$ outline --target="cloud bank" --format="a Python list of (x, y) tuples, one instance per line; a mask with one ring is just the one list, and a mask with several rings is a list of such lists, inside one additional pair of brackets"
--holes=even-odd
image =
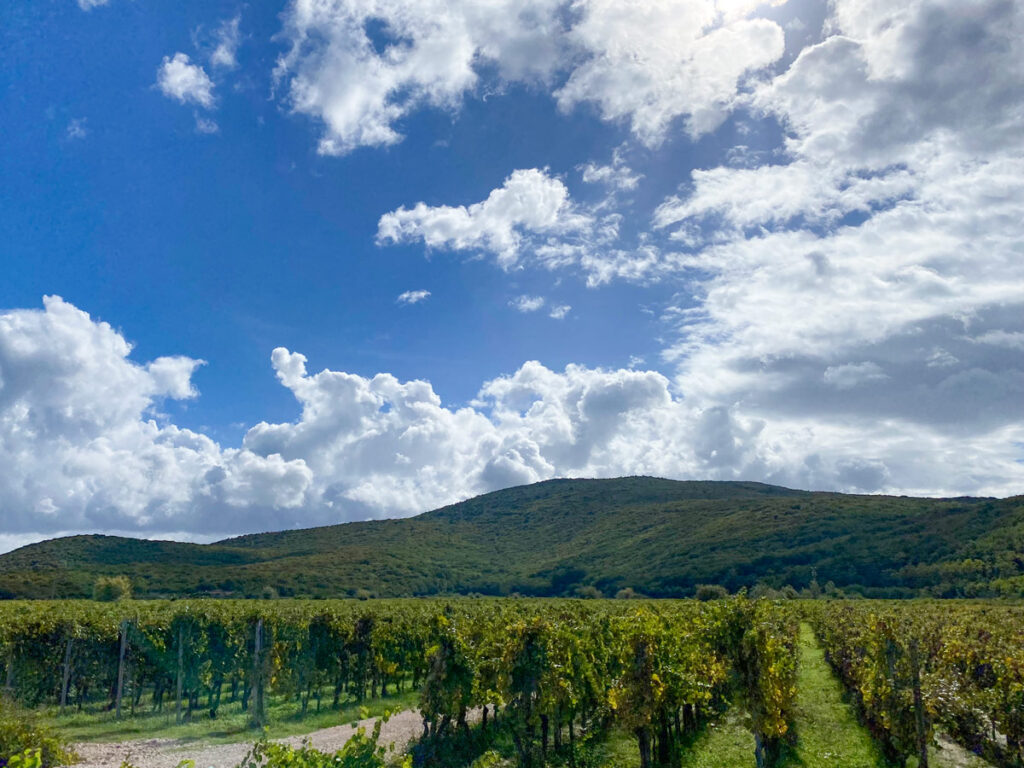
[[(202, 362), (186, 357), (161, 357), (142, 365), (130, 359), (131, 347), (120, 333), (55, 296), (46, 298), (43, 310), (13, 310), (0, 315), (0, 459), (9, 470), (0, 477), (6, 541), (15, 542), (70, 531), (112, 530), (145, 535), (191, 535), (207, 539), (238, 532), (411, 514), (493, 489), (560, 476), (609, 476), (647, 474), (681, 478), (756, 478), (793, 485), (859, 491), (890, 490), (1004, 493), (1023, 476), (1003, 426), (982, 437), (958, 440), (956, 451), (943, 450), (943, 435), (934, 429), (894, 430), (884, 418), (868, 427), (814, 424), (799, 418), (765, 422), (724, 406), (691, 403), (681, 397), (671, 381), (657, 372), (572, 365), (559, 372), (529, 361), (512, 374), (484, 382), (474, 403), (461, 408), (446, 407), (427, 381), (400, 381), (386, 372), (370, 378), (331, 370), (308, 373), (305, 356), (278, 347), (270, 359), (279, 382), (291, 391), (302, 411), (293, 423), (258, 423), (247, 432), (240, 448), (224, 448), (203, 434), (172, 425), (159, 411), (162, 401), (197, 397), (190, 376)], [(863, 367), (834, 370), (825, 385), (846, 391), (879, 379), (878, 370)]]

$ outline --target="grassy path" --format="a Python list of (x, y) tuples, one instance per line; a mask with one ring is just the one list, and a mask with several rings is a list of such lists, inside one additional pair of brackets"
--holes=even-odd
[(804, 766), (808, 768), (885, 768), (887, 764), (867, 731), (858, 723), (853, 708), (842, 700), (842, 685), (828, 665), (809, 625), (803, 624), (800, 629), (799, 648), (800, 652), (797, 687), (797, 705), (794, 725), (797, 741), (795, 748), (789, 756), (787, 766)]
[[(701, 730), (684, 749), (681, 757), (680, 768), (754, 768), (754, 738), (743, 722), (743, 711), (737, 707), (732, 707)], [(622, 731), (616, 731), (601, 748), (598, 764), (605, 768), (638, 768), (640, 763), (636, 740), (630, 735)]]
[[(852, 707), (844, 702), (842, 686), (825, 660), (824, 655), (809, 625), (803, 624), (800, 630), (797, 707), (794, 725), (798, 743), (784, 764), (788, 768), (890, 768), (866, 730), (858, 722)], [(933, 746), (929, 751), (929, 763), (935, 768), (991, 768), (990, 764), (970, 754), (949, 740), (940, 738), (941, 747)]]
[(753, 768), (755, 764), (754, 754), (755, 744), (753, 736), (742, 722), (742, 713), (737, 707), (733, 707), (699, 734), (683, 755), (681, 763), (682, 768), (743, 768), (747, 766)]

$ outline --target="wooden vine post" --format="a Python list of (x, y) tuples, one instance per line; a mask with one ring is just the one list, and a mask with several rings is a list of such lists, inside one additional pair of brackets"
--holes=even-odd
[(917, 639), (912, 637), (909, 646), (909, 654), (911, 667), (916, 739), (916, 744), (918, 752), (918, 768), (928, 768), (928, 733), (925, 716), (920, 676), (920, 658)]
[(69, 634), (66, 642), (63, 666), (62, 683), (59, 706), (59, 711), (61, 715), (66, 707), (70, 680), (73, 636)]
[(174, 712), (174, 722), (181, 726), (181, 689), (185, 674), (185, 639), (183, 636), (183, 630), (180, 624), (178, 626), (178, 697)]
[(123, 620), (121, 626), (121, 633), (117, 683), (116, 696), (116, 719), (121, 719), (121, 709), (124, 681), (124, 670), (127, 645), (128, 625), (128, 620)]
[(263, 634), (263, 619), (259, 618), (255, 627), (253, 662), (253, 707), (251, 719), (251, 724), (255, 727), (261, 727), (265, 724), (263, 667), (261, 661)]
[(14, 682), (14, 666), (15, 658), (13, 646), (9, 648), (7, 656), (6, 670), (5, 691), (9, 696), (13, 696)]

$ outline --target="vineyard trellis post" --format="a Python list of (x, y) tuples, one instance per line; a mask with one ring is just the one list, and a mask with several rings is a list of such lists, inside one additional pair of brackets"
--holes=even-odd
[(919, 768), (928, 768), (928, 739), (920, 677), (920, 662), (917, 638), (911, 638), (909, 645), (909, 658), (911, 666), (913, 699), (917, 750), (919, 759), (918, 764)]
[(182, 720), (183, 671), (183, 628), (180, 624), (178, 628), (177, 645), (177, 680), (176, 703), (176, 724), (181, 724)]
[(8, 650), (6, 667), (5, 684), (5, 692), (9, 697), (13, 697), (14, 687), (14, 669), (15, 657), (13, 645)]
[(261, 658), (263, 634), (263, 619), (259, 618), (255, 626), (253, 662), (253, 683), (252, 687), (253, 703), (253, 709), (250, 723), (255, 727), (262, 727), (265, 721), (264, 700), (264, 684), (262, 672)]
[(128, 620), (123, 620), (121, 624), (120, 633), (120, 645), (116, 695), (116, 707), (115, 718), (121, 720), (121, 709), (124, 681), (124, 669), (127, 646), (128, 624)]
[(63, 666), (62, 679), (62, 683), (59, 706), (59, 711), (62, 715), (66, 706), (70, 680), (73, 635), (69, 634), (66, 642)]

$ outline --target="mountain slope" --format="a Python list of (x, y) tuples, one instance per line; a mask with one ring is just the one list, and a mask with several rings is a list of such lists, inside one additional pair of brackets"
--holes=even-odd
[(636, 477), (607, 480), (555, 480), (494, 492), (414, 517), (242, 536), (207, 545), (146, 541), (104, 536), (78, 536), (38, 543), (0, 557), (0, 595), (11, 597), (88, 596), (98, 574), (128, 574), (139, 597), (201, 593), (237, 596), (283, 595), (342, 596), (362, 590), (382, 596), (460, 593), (562, 595), (591, 585), (610, 595), (622, 587), (657, 596), (687, 596), (698, 583), (721, 583), (733, 590), (758, 584), (804, 588), (813, 578), (868, 595), (1024, 593), (1024, 499), (921, 499), (805, 492), (756, 483), (686, 482)]

